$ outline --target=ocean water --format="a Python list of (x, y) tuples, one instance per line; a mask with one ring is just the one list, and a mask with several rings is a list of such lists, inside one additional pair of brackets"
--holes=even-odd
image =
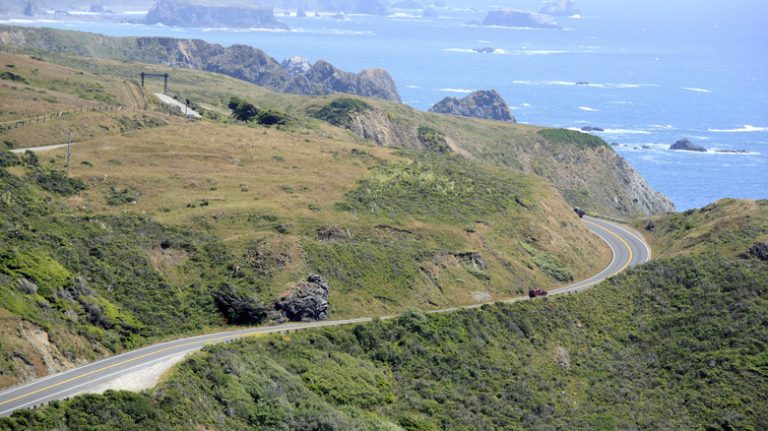
[[(395, 79), (404, 102), (418, 109), (427, 109), (445, 96), (460, 96), (477, 89), (496, 89), (504, 96), (519, 122), (576, 129), (589, 124), (606, 129), (599, 134), (647, 178), (651, 186), (669, 196), (680, 210), (699, 207), (725, 197), (768, 199), (768, 28), (763, 24), (768, 16), (768, 2), (744, 0), (738, 2), (679, 0), (675, 2), (609, 2), (579, 1), (583, 16), (560, 19), (565, 31), (479, 27), (466, 22), (481, 20), (491, 3), (448, 1), (453, 7), (441, 10), (439, 20), (422, 19), (416, 11), (397, 11), (389, 17), (353, 15), (342, 21), (329, 16), (303, 18), (280, 16), (292, 31), (216, 29), (184, 29), (132, 24), (107, 24), (93, 22), (11, 21), (15, 24), (45, 26), (97, 32), (112, 35), (148, 35), (198, 38), (226, 45), (247, 44), (260, 48), (279, 59), (299, 55), (311, 60), (324, 59), (343, 69), (357, 71), (370, 67), (384, 67)], [(705, 154), (670, 151), (668, 146), (684, 136), (709, 149)], [(535, 8), (541, 3), (526, 1), (492, 3)], [(494, 53), (476, 53), (473, 48), (493, 47)], [(746, 153), (724, 154), (715, 150), (742, 150)]]

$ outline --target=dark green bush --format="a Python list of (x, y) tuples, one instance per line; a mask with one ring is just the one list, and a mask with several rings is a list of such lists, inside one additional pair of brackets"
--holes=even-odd
[(551, 143), (568, 145), (585, 146), (591, 148), (596, 148), (600, 147), (611, 148), (602, 138), (586, 133), (565, 129), (543, 129), (538, 132), (539, 135)]
[(72, 196), (87, 188), (86, 184), (82, 181), (78, 179), (70, 178), (65, 171), (57, 170), (51, 170), (37, 169), (33, 175), (35, 181), (40, 187), (49, 192), (64, 196)]
[(337, 126), (347, 126), (351, 120), (354, 114), (360, 113), (374, 109), (371, 105), (361, 100), (352, 98), (342, 98), (336, 100), (325, 106), (315, 114), (315, 117), (322, 120)]

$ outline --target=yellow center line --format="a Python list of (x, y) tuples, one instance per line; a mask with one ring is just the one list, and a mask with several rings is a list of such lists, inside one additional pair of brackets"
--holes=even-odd
[(629, 257), (625, 265), (618, 271), (611, 275), (615, 275), (624, 272), (631, 264), (634, 257), (630, 244), (623, 238), (614, 232), (604, 227), (590, 221), (584, 220), (585, 223), (589, 224), (598, 228), (603, 231), (608, 233), (616, 238), (623, 243), (628, 252)]
[[(4, 401), (0, 402), (0, 406), (14, 402), (37, 394), (90, 376), (116, 367), (138, 361), (145, 358), (171, 350), (192, 346), (201, 343), (201, 341), (195, 341), (168, 347), (144, 354), (109, 365), (35, 390)], [(610, 276), (618, 274), (626, 270), (633, 260), (633, 253), (630, 245), (625, 239), (608, 229), (595, 223), (584, 220), (584, 222), (596, 227), (601, 230), (615, 237), (624, 244), (629, 254), (629, 258), (625, 265), (618, 271)], [(281, 328), (265, 328), (252, 332), (236, 335), (231, 334), (213, 338), (202, 341), (203, 345), (214, 343), (226, 339), (247, 337), (262, 332), (267, 333), (281, 330)], [(311, 328), (315, 325), (308, 325), (306, 326), (292, 329), (302, 329)], [(328, 326), (332, 326), (332, 323), (318, 324), (317, 327)]]

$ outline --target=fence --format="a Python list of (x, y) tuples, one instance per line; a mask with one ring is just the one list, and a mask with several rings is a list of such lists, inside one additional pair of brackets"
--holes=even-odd
[(60, 111), (42, 116), (4, 122), (0, 122), (0, 133), (26, 126), (50, 121), (72, 115), (77, 113), (94, 112), (122, 111), (131, 109), (124, 106), (100, 105), (96, 105), (92, 106), (85, 106), (76, 108), (72, 110)]

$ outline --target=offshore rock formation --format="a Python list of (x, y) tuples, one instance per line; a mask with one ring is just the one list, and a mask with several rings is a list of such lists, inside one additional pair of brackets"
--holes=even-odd
[(706, 148), (700, 146), (692, 143), (689, 139), (686, 138), (679, 140), (673, 144), (670, 148), (672, 150), (686, 151), (699, 152), (707, 152)]
[(159, 0), (146, 16), (143, 22), (147, 24), (160, 24), (181, 27), (219, 27), (288, 29), (288, 27), (276, 20), (272, 8), (262, 7), (214, 6), (201, 5), (175, 0)]
[(160, 37), (118, 38), (94, 34), (47, 29), (38, 29), (0, 25), (0, 44), (88, 57), (95, 57), (154, 64), (160, 64), (174, 67), (220, 73), (280, 92), (317, 96), (345, 93), (400, 102), (400, 97), (396, 85), (390, 75), (382, 69), (370, 69), (357, 74), (343, 71), (322, 60), (302, 72), (309, 64), (290, 59), (282, 64), (261, 50), (246, 45), (234, 45), (226, 48), (220, 45), (194, 39), (179, 39)]
[(462, 99), (451, 97), (447, 97), (435, 105), (429, 110), (430, 112), (491, 120), (502, 121), (517, 122), (512, 115), (508, 106), (500, 94), (494, 90), (483, 90), (474, 92)]
[(553, 17), (546, 15), (524, 10), (506, 9), (499, 9), (488, 12), (481, 25), (489, 26), (518, 27), (537, 28), (552, 29), (560, 29), (562, 28)]

